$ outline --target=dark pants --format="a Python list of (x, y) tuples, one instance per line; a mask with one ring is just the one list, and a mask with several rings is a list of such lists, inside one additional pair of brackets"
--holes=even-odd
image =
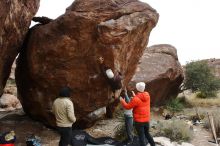
[(133, 117), (132, 117), (125, 115), (125, 126), (127, 135), (128, 141), (133, 141)]
[(72, 127), (57, 127), (59, 133), (61, 137), (60, 136), (59, 146), (67, 146), (69, 144), (72, 146), (73, 146), (73, 140), (72, 131)]
[(155, 146), (155, 143), (152, 137), (149, 132), (149, 122), (142, 123), (136, 122), (135, 123), (135, 127), (137, 131), (139, 138), (140, 146), (146, 146), (147, 143), (145, 141), (145, 137), (146, 137), (151, 146)]

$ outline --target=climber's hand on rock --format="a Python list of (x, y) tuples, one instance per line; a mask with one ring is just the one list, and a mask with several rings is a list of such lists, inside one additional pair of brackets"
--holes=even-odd
[(134, 91), (130, 91), (132, 92), (132, 96), (136, 96), (135, 95)]
[(99, 57), (99, 59), (98, 59), (100, 64), (103, 64), (104, 60), (104, 58), (103, 57)]

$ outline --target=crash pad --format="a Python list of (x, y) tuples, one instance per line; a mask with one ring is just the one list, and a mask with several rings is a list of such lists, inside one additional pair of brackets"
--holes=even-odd
[(90, 135), (86, 132), (82, 130), (73, 130), (73, 137), (74, 145), (79, 146), (135, 146), (139, 145), (139, 142), (138, 137), (134, 137), (134, 139), (132, 143), (127, 143), (124, 141), (122, 141), (122, 142), (110, 137), (105, 137), (95, 138)]

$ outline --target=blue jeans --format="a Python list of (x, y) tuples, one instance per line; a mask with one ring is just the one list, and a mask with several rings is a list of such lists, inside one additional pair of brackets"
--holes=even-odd
[(57, 129), (61, 137), (60, 136), (59, 146), (68, 146), (69, 143), (70, 145), (73, 146), (73, 140), (72, 131), (72, 127), (57, 127)]
[(125, 126), (127, 135), (128, 141), (133, 141), (133, 117), (132, 117), (125, 115), (124, 114), (125, 120)]
[(146, 146), (147, 143), (146, 143), (145, 139), (146, 137), (151, 146), (155, 146), (155, 143), (152, 137), (149, 132), (149, 122), (142, 123), (138, 122), (135, 122), (135, 127), (137, 131), (139, 139), (140, 145), (141, 146)]

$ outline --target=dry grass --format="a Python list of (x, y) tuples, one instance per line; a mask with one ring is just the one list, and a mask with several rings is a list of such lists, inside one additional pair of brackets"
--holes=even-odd
[(216, 106), (220, 106), (220, 91), (217, 96), (218, 97), (203, 98), (198, 98), (196, 95), (196, 93), (192, 93), (185, 96), (186, 98), (186, 102), (193, 106), (200, 107), (205, 107)]
[[(216, 132), (218, 139), (220, 136), (220, 111), (213, 111), (215, 112), (211, 112), (210, 115), (212, 115), (214, 119), (214, 123)], [(210, 122), (209, 121), (207, 117), (205, 120), (205, 126), (204, 124), (205, 128), (207, 128), (211, 130)]]
[(171, 139), (171, 141), (175, 141), (179, 142), (190, 141), (193, 137), (193, 132), (190, 128), (184, 121), (175, 119), (177, 120), (163, 120), (159, 121), (159, 122), (156, 127), (156, 132), (155, 130), (153, 136), (163, 136), (167, 137)]
[(220, 138), (220, 113), (216, 113), (218, 114), (214, 115), (214, 120), (216, 132), (218, 138)]

